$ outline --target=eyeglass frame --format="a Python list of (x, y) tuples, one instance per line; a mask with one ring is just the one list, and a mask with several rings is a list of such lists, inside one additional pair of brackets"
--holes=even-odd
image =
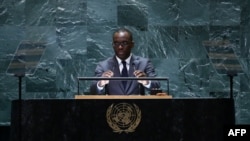
[(112, 42), (112, 46), (115, 47), (120, 47), (118, 46), (126, 47), (130, 44), (134, 42), (132, 41), (125, 41), (121, 42)]

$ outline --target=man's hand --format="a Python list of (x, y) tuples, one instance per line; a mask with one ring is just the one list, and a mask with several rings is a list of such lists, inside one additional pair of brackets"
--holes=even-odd
[[(146, 73), (142, 72), (144, 71), (139, 70), (135, 70), (134, 73), (135, 77), (139, 78), (140, 77), (147, 77)], [(148, 80), (138, 80), (138, 83), (140, 83), (144, 85), (145, 85), (149, 84)]]
[[(109, 71), (104, 72), (101, 77), (107, 77), (108, 78), (113, 77), (114, 74), (111, 70), (107, 70)], [(100, 80), (98, 83), (99, 88), (100, 87), (103, 87), (110, 82), (108, 81), (110, 80)]]

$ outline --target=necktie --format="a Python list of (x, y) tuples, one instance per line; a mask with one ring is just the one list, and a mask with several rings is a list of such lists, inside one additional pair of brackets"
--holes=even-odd
[[(128, 77), (128, 71), (126, 65), (126, 61), (122, 61), (123, 66), (122, 73), (122, 77)], [(124, 87), (125, 89), (126, 85), (127, 81), (123, 80), (125, 81), (122, 81)]]

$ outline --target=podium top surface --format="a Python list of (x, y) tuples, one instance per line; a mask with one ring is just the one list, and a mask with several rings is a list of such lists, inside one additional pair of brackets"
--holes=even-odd
[(75, 99), (170, 99), (173, 97), (170, 95), (164, 95), (160, 96), (154, 95), (75, 95)]

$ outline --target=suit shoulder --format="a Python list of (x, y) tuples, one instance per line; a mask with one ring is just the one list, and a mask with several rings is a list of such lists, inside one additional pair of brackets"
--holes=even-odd
[(142, 62), (146, 62), (150, 60), (151, 59), (140, 56), (134, 56), (135, 58), (135, 60), (142, 61)]
[(105, 64), (106, 65), (108, 63), (113, 62), (113, 58), (111, 57), (108, 58), (99, 62), (99, 64)]

